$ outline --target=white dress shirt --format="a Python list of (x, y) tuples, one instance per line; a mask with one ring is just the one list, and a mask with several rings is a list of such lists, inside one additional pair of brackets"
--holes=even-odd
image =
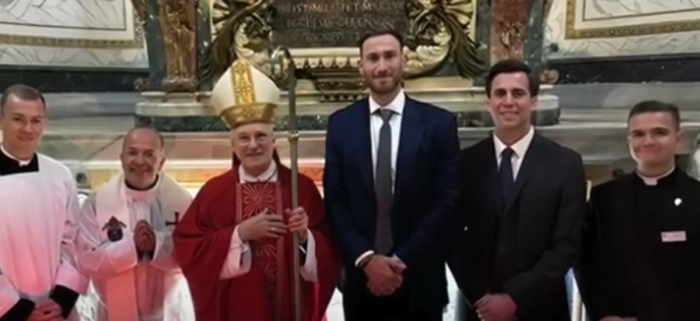
[(517, 175), (522, 164), (522, 162), (534, 136), (534, 129), (532, 125), (526, 135), (519, 140), (513, 144), (509, 146), (505, 144), (494, 134), (493, 137), (495, 148), (497, 163), (497, 165), (499, 168), (502, 161), (502, 153), (506, 148), (510, 147), (514, 152), (510, 160), (512, 165), (514, 180), (517, 178)]
[[(382, 118), (377, 112), (380, 108), (391, 109), (394, 113), (390, 119), (389, 123), (391, 127), (392, 143), (391, 149), (392, 189), (394, 188), (393, 183), (395, 180), (396, 167), (399, 145), (401, 129), (401, 124), (406, 98), (402, 89), (393, 100), (387, 106), (382, 106), (378, 103), (370, 96), (369, 100), (370, 114), (370, 127), (373, 174), (376, 170), (377, 153), (379, 145), (380, 131), (384, 123)], [(355, 264), (358, 265), (366, 258), (374, 254), (374, 251), (367, 251), (361, 255), (356, 259)]]

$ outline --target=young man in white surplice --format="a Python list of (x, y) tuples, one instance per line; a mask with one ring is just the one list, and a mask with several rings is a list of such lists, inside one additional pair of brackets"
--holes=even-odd
[(179, 266), (171, 255), (172, 247), (171, 233), (192, 200), (190, 193), (171, 178), (161, 172), (164, 161), (164, 142), (162, 136), (154, 129), (146, 127), (137, 127), (128, 132), (124, 137), (121, 155), (123, 173), (117, 175), (89, 197), (85, 203), (79, 221), (82, 250), (78, 255), (78, 267), (91, 278), (99, 300), (96, 321), (185, 321), (194, 320), (191, 301), (182, 302), (185, 296), (178, 292), (180, 282), (184, 282)]
[(35, 89), (24, 85), (14, 85), (4, 91), (0, 100), (0, 125), (4, 134), (0, 148), (0, 321), (77, 320), (74, 307), (79, 295), (86, 291), (88, 283), (75, 267), (74, 262), (75, 236), (77, 231), (75, 219), (79, 209), (76, 186), (69, 169), (55, 160), (35, 152), (43, 134), (46, 121), (46, 108), (44, 96)]

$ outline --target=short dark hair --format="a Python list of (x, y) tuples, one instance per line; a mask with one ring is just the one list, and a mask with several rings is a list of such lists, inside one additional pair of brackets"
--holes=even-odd
[(676, 105), (655, 100), (646, 100), (638, 103), (631, 108), (628, 115), (628, 124), (632, 117), (637, 115), (649, 113), (666, 113), (670, 115), (675, 125), (676, 129), (679, 129), (681, 124), (681, 119), (679, 109)]
[(397, 30), (390, 24), (386, 24), (379, 27), (373, 28), (368, 31), (362, 35), (358, 42), (358, 47), (361, 54), (362, 52), (364, 43), (369, 39), (380, 36), (388, 35), (394, 37), (399, 43), (401, 50), (403, 50), (404, 40), (402, 34)]
[(16, 84), (6, 88), (3, 92), (0, 98), (0, 112), (1, 114), (4, 110), (7, 102), (10, 96), (13, 96), (26, 101), (41, 101), (45, 108), (46, 102), (45, 98), (41, 92), (37, 89), (33, 87), (27, 85), (21, 84)]
[(490, 97), (493, 81), (499, 74), (516, 73), (525, 73), (529, 82), (528, 87), (530, 95), (534, 97), (539, 94), (540, 82), (539, 76), (534, 73), (531, 67), (521, 60), (517, 59), (507, 59), (499, 61), (490, 68), (487, 75), (485, 86), (487, 97)]

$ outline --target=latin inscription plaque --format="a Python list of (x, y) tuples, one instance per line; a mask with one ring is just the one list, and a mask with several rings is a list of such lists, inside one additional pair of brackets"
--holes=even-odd
[(389, 24), (393, 25), (396, 29), (403, 32), (407, 30), (408, 24), (404, 9), (404, 0), (275, 0), (274, 5), (278, 11), (273, 23), (273, 36), (275, 45), (282, 45), (292, 48), (349, 47), (355, 47), (361, 36), (370, 29)]

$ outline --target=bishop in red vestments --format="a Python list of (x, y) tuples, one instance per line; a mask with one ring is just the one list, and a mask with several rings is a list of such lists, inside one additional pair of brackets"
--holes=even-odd
[[(227, 172), (210, 180), (202, 187), (175, 230), (173, 236), (176, 257), (189, 284), (197, 320), (204, 321), (293, 321), (295, 316), (293, 252), (300, 252), (300, 264), (302, 315), (303, 321), (317, 321), (322, 319), (338, 280), (340, 269), (338, 251), (325, 218), (322, 199), (314, 182), (306, 176), (298, 174), (299, 208), (291, 209), (291, 170), (279, 162), (274, 149), (275, 141), (272, 123), (280, 92), (273, 81), (245, 62), (236, 61), (219, 80), (212, 91), (212, 103), (232, 132), (232, 143), (234, 150), (234, 167)], [(293, 246), (293, 234), (299, 235), (301, 244), (298, 249)]]

